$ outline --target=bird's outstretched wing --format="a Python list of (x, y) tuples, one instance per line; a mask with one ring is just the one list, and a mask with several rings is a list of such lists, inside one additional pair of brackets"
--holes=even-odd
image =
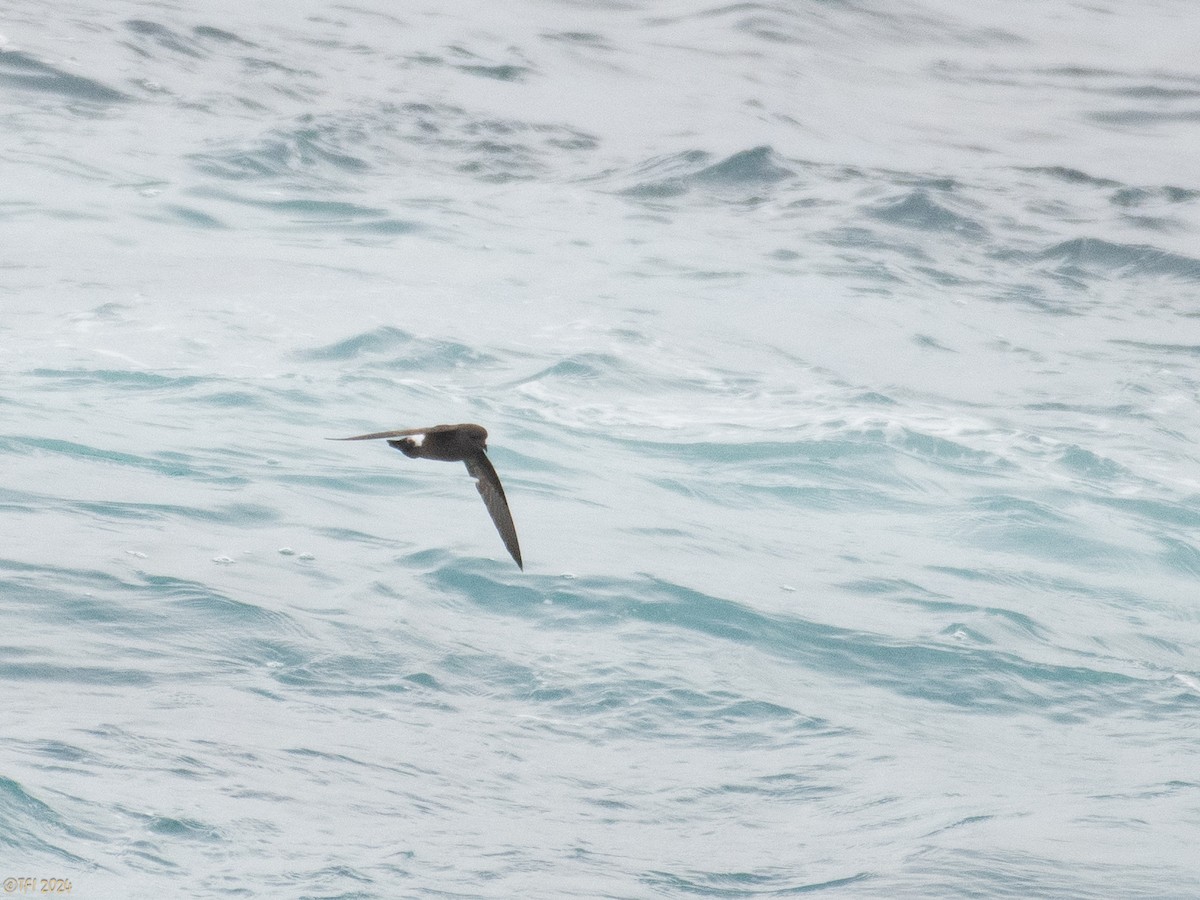
[(329, 438), (329, 440), (338, 440), (343, 441), (379, 439), (419, 435), (454, 430), (462, 426), (456, 425), (438, 425), (429, 427), (397, 430), (373, 433), (343, 438)]
[(475, 479), (477, 488), (490, 515), (506, 547), (517, 564), (523, 571), (523, 565), (516, 531), (503, 488), (496, 472), (485, 453), (480, 452), (467, 457), (464, 462), (469, 473)]

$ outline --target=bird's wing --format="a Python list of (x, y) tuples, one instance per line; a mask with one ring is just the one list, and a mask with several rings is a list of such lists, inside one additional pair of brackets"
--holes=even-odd
[(476, 486), (491, 517), (506, 547), (517, 564), (523, 571), (523, 565), (516, 530), (499, 477), (486, 455), (481, 451), (465, 458), (464, 462), (468, 471), (476, 481)]
[(343, 438), (330, 438), (330, 440), (339, 440), (344, 441), (380, 439), (448, 431), (459, 428), (459, 425), (438, 425), (429, 427), (386, 431)]

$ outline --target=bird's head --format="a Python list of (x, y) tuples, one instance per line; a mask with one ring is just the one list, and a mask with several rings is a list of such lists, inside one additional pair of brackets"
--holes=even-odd
[(468, 424), (461, 427), (461, 433), (480, 448), (486, 450), (486, 445), (488, 434), (487, 430), (481, 426), (472, 424)]

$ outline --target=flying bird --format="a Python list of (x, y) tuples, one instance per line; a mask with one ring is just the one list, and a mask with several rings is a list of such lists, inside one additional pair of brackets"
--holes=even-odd
[(501, 482), (486, 453), (487, 430), (479, 425), (465, 423), (388, 431), (334, 439), (347, 441), (356, 440), (388, 439), (388, 444), (411, 458), (419, 458), (447, 461), (462, 461), (475, 481), (479, 493), (507, 549), (519, 567), (523, 570), (523, 564), (515, 527)]

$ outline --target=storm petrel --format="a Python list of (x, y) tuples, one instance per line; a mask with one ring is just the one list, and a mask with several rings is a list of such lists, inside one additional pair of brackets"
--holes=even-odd
[[(519, 567), (524, 570), (515, 527), (500, 480), (486, 453), (487, 430), (480, 425), (464, 423), (372, 433), (334, 440), (361, 440), (388, 439), (388, 444), (411, 458), (419, 458), (447, 461), (462, 461), (475, 481), (479, 493), (507, 549)], [(413, 440), (413, 436), (420, 436), (420, 440)]]

